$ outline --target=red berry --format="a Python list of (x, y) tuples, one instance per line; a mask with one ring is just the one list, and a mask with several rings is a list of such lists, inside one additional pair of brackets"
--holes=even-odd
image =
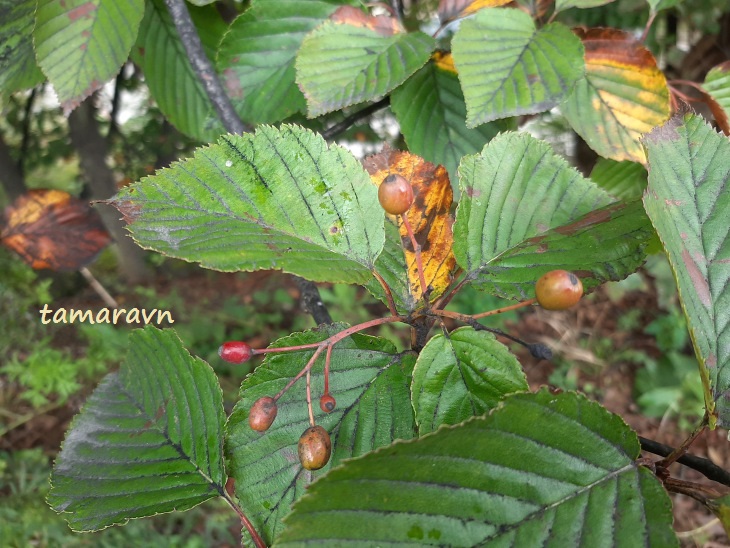
[(563, 310), (571, 307), (579, 301), (583, 294), (583, 288), (582, 283), (579, 278), (572, 273), (564, 270), (554, 270), (543, 275), (537, 282), (535, 288), (536, 297), (539, 304), (544, 308), (548, 310)]
[(299, 459), (303, 467), (308, 470), (316, 470), (320, 469), (326, 465), (330, 458), (331, 452), (331, 442), (329, 434), (323, 427), (317, 425), (309, 428), (301, 435), (298, 444), (298, 453)]
[(240, 364), (249, 360), (254, 353), (253, 349), (247, 343), (240, 341), (229, 341), (231, 342), (226, 342), (219, 347), (218, 354), (225, 361), (236, 364)]
[(272, 424), (276, 417), (278, 409), (276, 402), (272, 397), (264, 397), (257, 399), (252, 406), (249, 413), (249, 424), (252, 429), (259, 432), (266, 431)]
[(383, 209), (390, 214), (397, 215), (405, 213), (413, 203), (414, 197), (412, 186), (403, 176), (396, 174), (389, 174), (382, 182), (378, 190), (378, 199)]
[(333, 411), (336, 406), (336, 399), (329, 394), (325, 394), (320, 399), (320, 407), (324, 412), (329, 413)]

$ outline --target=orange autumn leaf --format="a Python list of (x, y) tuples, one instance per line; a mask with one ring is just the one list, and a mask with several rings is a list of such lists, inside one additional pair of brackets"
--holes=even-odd
[(619, 161), (626, 160), (644, 163), (646, 158), (640, 139), (645, 134), (668, 119), (670, 112), (669, 92), (665, 76), (659, 68), (653, 55), (631, 34), (621, 30), (606, 28), (585, 29), (573, 29), (581, 39), (585, 49), (586, 76), (578, 82), (563, 106), (563, 111), (573, 128), (599, 155)]
[[(364, 164), (374, 183), (379, 186), (389, 174), (399, 174), (411, 183), (414, 193), (414, 203), (406, 214), (414, 232), (416, 240), (421, 247), (422, 262), (426, 284), (432, 288), (431, 298), (443, 293), (451, 282), (456, 265), (453, 253), (452, 217), (450, 211), (453, 199), (453, 194), (447, 173), (443, 166), (436, 166), (411, 153), (394, 150), (386, 145), (382, 152), (365, 159)], [(397, 221), (408, 272), (408, 281), (415, 300), (420, 299), (422, 295), (415, 255), (411, 241), (399, 216)]]
[(330, 20), (338, 24), (345, 24), (353, 26), (368, 28), (375, 31), (383, 36), (391, 36), (398, 33), (404, 32), (403, 28), (395, 18), (384, 16), (372, 16), (353, 6), (341, 6), (330, 16)]
[(512, 0), (441, 0), (439, 4), (438, 11), (439, 20), (443, 23), (459, 18), (471, 15), (480, 9), (490, 7), (498, 7), (508, 3)]
[(66, 192), (55, 190), (33, 190), (19, 197), (5, 212), (6, 222), (0, 234), (1, 243), (17, 253), (34, 269), (69, 270), (77, 270), (90, 262), (111, 240), (98, 215), (86, 203), (71, 196)]

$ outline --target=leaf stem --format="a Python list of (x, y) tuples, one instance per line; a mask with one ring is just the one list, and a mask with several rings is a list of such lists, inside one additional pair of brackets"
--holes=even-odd
[(706, 412), (700, 423), (690, 435), (674, 451), (656, 464), (667, 469), (668, 467), (686, 454), (688, 449), (696, 439), (705, 429), (708, 423), (708, 416)]
[(478, 319), (498, 314), (516, 309), (534, 304), (536, 301), (535, 297), (515, 304), (489, 311), (483, 312), (478, 314), (472, 315), (472, 318)]
[(315, 426), (315, 423), (313, 411), (311, 393), (311, 367), (306, 370), (306, 396), (309, 416), (310, 426)]
[(331, 362), (331, 356), (333, 348), (333, 345), (329, 345), (327, 348), (327, 351), (325, 359), (324, 380), (324, 395), (329, 395), (329, 378)]
[(421, 247), (416, 240), (415, 236), (407, 216), (407, 212), (401, 215), (402, 222), (406, 229), (413, 247), (422, 294), (426, 295), (427, 289), (423, 268), (421, 254)]
[(319, 343), (319, 345), (314, 353), (303, 369), (292, 379), (286, 385), (280, 392), (275, 395), (273, 399), (276, 401), (292, 386), (305, 374), (309, 371), (324, 348), (327, 344)]
[(371, 104), (356, 112), (346, 117), (341, 121), (321, 132), (322, 137), (326, 140), (330, 140), (344, 132), (357, 122), (384, 108), (390, 104), (390, 97), (386, 95), (386, 97), (376, 102)]
[(222, 496), (223, 498), (233, 510), (237, 513), (242, 524), (245, 527), (252, 539), (256, 548), (267, 548), (266, 544), (260, 536), (251, 522), (244, 513), (242, 509), (236, 503), (224, 489)]
[(381, 285), (385, 292), (388, 303), (388, 307), (390, 312), (392, 316), (397, 316), (397, 311), (392, 294), (391, 290), (390, 288), (382, 277), (376, 270), (372, 270), (371, 272)]

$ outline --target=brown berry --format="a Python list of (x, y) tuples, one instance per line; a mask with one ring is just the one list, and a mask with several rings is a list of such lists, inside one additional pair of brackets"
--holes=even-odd
[(330, 436), (324, 428), (318, 425), (316, 425), (307, 429), (301, 436), (298, 443), (298, 453), (299, 459), (303, 467), (308, 470), (316, 470), (320, 469), (326, 465), (330, 458), (331, 452), (331, 443)]
[(537, 282), (535, 288), (536, 297), (538, 302), (544, 309), (551, 310), (563, 310), (571, 307), (579, 301), (583, 294), (583, 288), (582, 283), (579, 278), (572, 273), (564, 270), (553, 270), (543, 275)]
[(378, 190), (378, 199), (383, 209), (390, 214), (397, 215), (405, 213), (413, 203), (414, 197), (412, 186), (403, 176), (396, 174), (391, 174), (385, 177)]
[(325, 394), (320, 399), (320, 407), (324, 412), (329, 413), (333, 411), (336, 406), (336, 399), (329, 394)]
[(250, 427), (255, 431), (262, 432), (269, 429), (276, 417), (278, 409), (276, 402), (272, 397), (262, 397), (255, 401), (250, 410), (248, 419)]

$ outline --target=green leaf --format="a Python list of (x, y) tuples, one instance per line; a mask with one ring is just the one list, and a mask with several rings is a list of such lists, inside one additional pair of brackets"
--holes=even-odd
[[(414, 311), (417, 307), (417, 303), (410, 289), (410, 285), (403, 246), (398, 228), (391, 222), (385, 221), (385, 244), (375, 263), (375, 270), (383, 279), (389, 287), (398, 312), (407, 314)], [(369, 292), (384, 303), (388, 302), (384, 289), (375, 277), (371, 277), (366, 286)]]
[(531, 16), (519, 10), (486, 7), (470, 19), (463, 22), (453, 38), (453, 55), (467, 106), (467, 126), (472, 127), (497, 119), (517, 115), (543, 112), (559, 104), (583, 73), (583, 48), (579, 39), (565, 26), (559, 23), (551, 23), (537, 30)]
[(727, 429), (730, 424), (730, 225), (727, 218), (730, 207), (730, 162), (730, 141), (713, 130), (698, 116), (684, 112), (674, 116), (665, 124), (652, 131), (645, 139), (649, 163), (649, 182), (644, 204), (665, 249), (677, 281), (681, 303), (687, 319), (705, 390), (705, 403), (709, 412), (717, 417), (717, 424)]
[(521, 300), (535, 297), (534, 284), (543, 275), (549, 271), (559, 269), (571, 271), (581, 279), (584, 289), (588, 291), (608, 281), (622, 280), (641, 266), (646, 258), (646, 250), (655, 233), (641, 203), (638, 199), (628, 204), (622, 203), (612, 204), (587, 214), (573, 222), (553, 229), (533, 237), (506, 251), (480, 270), (473, 285), (479, 289), (501, 297)]
[(319, 546), (375, 545), (504, 546), (526, 547), (555, 546), (597, 548), (619, 546), (653, 546), (665, 548), (679, 545), (672, 529), (671, 502), (660, 482), (648, 469), (636, 465), (640, 447), (636, 436), (618, 416), (613, 415), (596, 403), (574, 393), (553, 394), (545, 389), (536, 394), (518, 394), (507, 398), (502, 407), (488, 415), (410, 442), (397, 443), (360, 458), (349, 461), (312, 485), (285, 521), (286, 527), (276, 546), (299, 546), (307, 543)]
[(0, 94), (13, 92), (33, 87), (45, 79), (36, 64), (32, 41), (33, 27), (35, 22), (34, 13), (36, 6), (36, 0), (0, 0), (0, 53)]
[(203, 267), (224, 271), (250, 271), (264, 269), (280, 269), (318, 281), (367, 283), (384, 242), (383, 211), (377, 200), (377, 189), (358, 161), (346, 150), (336, 145), (329, 146), (320, 136), (298, 126), (284, 125), (278, 129), (263, 125), (253, 134), (223, 136), (217, 144), (197, 149), (194, 156), (124, 189), (108, 202), (120, 210), (131, 225), (132, 236), (143, 246), (177, 258), (200, 263)]
[(223, 440), (224, 416), (221, 390), (213, 370), (201, 359), (190, 356), (173, 330), (160, 330), (149, 326), (142, 330), (134, 330), (130, 336), (128, 356), (118, 372), (108, 375), (90, 397), (81, 413), (73, 420), (51, 476), (52, 488), (47, 501), (58, 512), (63, 512), (73, 530), (89, 531), (124, 523), (129, 519), (190, 508), (224, 492)]
[(54, 0), (39, 0), (36, 15), (36, 24), (33, 36), (39, 65), (53, 86), (65, 111), (69, 112), (116, 75), (129, 55), (144, 13), (144, 0), (68, 0), (61, 2)]
[[(132, 51), (132, 59), (142, 70), (151, 94), (161, 111), (178, 130), (191, 137), (206, 142), (212, 141), (225, 132), (201, 83), (193, 71), (182, 43), (166, 8), (162, 0), (151, 0), (146, 3), (145, 13), (136, 43)], [(200, 9), (216, 10), (212, 6)]]
[(571, 8), (579, 8), (581, 9), (597, 7), (613, 2), (615, 0), (555, 0), (555, 13)]
[[(303, 469), (297, 458), (297, 445), (299, 437), (309, 425), (304, 379), (296, 384), (278, 400), (278, 414), (271, 428), (265, 433), (254, 432), (248, 425), (248, 409), (259, 397), (275, 395), (303, 368), (313, 354), (312, 350), (267, 355), (266, 360), (241, 385), (241, 398), (229, 420), (226, 447), (231, 463), (231, 475), (236, 481), (236, 492), (249, 517), (268, 542), (281, 530), (281, 518), (288, 514), (292, 502), (300, 497), (313, 479), (321, 476), (344, 459), (360, 455), (399, 439), (409, 439), (414, 436), (415, 428), (406, 376), (392, 343), (383, 339), (357, 335), (339, 342), (334, 348), (331, 360), (330, 389), (337, 402), (335, 410), (327, 415), (320, 410), (317, 401), (322, 392), (324, 352), (312, 370), (311, 377), (316, 422), (331, 434), (333, 453), (330, 463), (320, 471), (310, 472)], [(321, 329), (295, 334), (277, 341), (272, 346), (277, 347), (305, 344), (321, 341), (345, 328), (341, 323)]]
[(314, 117), (352, 105), (381, 98), (401, 84), (412, 74), (427, 62), (435, 44), (435, 40), (422, 32), (402, 33), (385, 36), (369, 28), (327, 21), (305, 37), (296, 59), (296, 80), (307, 100), (308, 116)]
[(730, 62), (727, 61), (712, 68), (707, 74), (704, 82), (702, 86), (705, 91), (712, 97), (722, 110), (726, 119), (730, 117)]
[(483, 414), (496, 407), (506, 394), (529, 389), (524, 373), (516, 357), (489, 332), (477, 331), (470, 327), (464, 327), (451, 332), (448, 336), (438, 335), (430, 339), (418, 357), (413, 373), (413, 381), (411, 386), (413, 406), (420, 435), (434, 431), (443, 424), (456, 424), (474, 416)]
[(590, 175), (590, 179), (614, 197), (621, 200), (631, 200), (640, 198), (645, 190), (647, 182), (647, 173), (645, 167), (639, 163), (628, 161), (619, 161), (603, 158), (599, 158)]
[(305, 35), (330, 15), (336, 7), (330, 2), (306, 0), (282, 0), (275, 2), (254, 2), (251, 7), (234, 21), (221, 43), (218, 55), (217, 69), (222, 75), (227, 91), (242, 119), (251, 123), (267, 123), (276, 122), (305, 109), (305, 99), (295, 82), (294, 58)]
[(450, 55), (440, 61), (431, 62), (417, 72), (391, 94), (391, 108), (395, 114), (410, 151), (435, 164), (443, 165), (449, 173), (451, 180), (456, 181), (456, 175), (459, 162), (464, 155), (477, 152), (500, 131), (510, 128), (507, 123), (496, 123), (486, 124), (474, 129), (467, 128), (465, 121), (466, 117), (466, 107), (458, 78), (455, 72), (442, 67), (442, 63), (450, 63)]
[[(454, 251), (457, 262), (477, 284), (492, 284), (491, 279), (499, 274), (500, 267), (492, 265), (504, 254), (521, 245), (531, 245), (530, 239), (543, 236), (551, 230), (576, 221), (585, 215), (612, 202), (612, 198), (573, 168), (562, 158), (554, 154), (548, 145), (525, 133), (505, 133), (498, 136), (489, 143), (480, 154), (463, 157), (459, 170), (462, 197), (456, 215), (454, 227)], [(541, 275), (531, 268), (522, 273), (510, 271), (500, 275), (508, 277), (527, 276), (533, 281)], [(536, 248), (529, 259), (534, 267), (546, 259), (539, 256), (544, 250)], [(583, 250), (568, 260), (586, 259)], [(555, 244), (557, 254), (566, 243)], [(596, 257), (609, 250), (596, 250)], [(556, 236), (547, 236), (552, 242)]]

